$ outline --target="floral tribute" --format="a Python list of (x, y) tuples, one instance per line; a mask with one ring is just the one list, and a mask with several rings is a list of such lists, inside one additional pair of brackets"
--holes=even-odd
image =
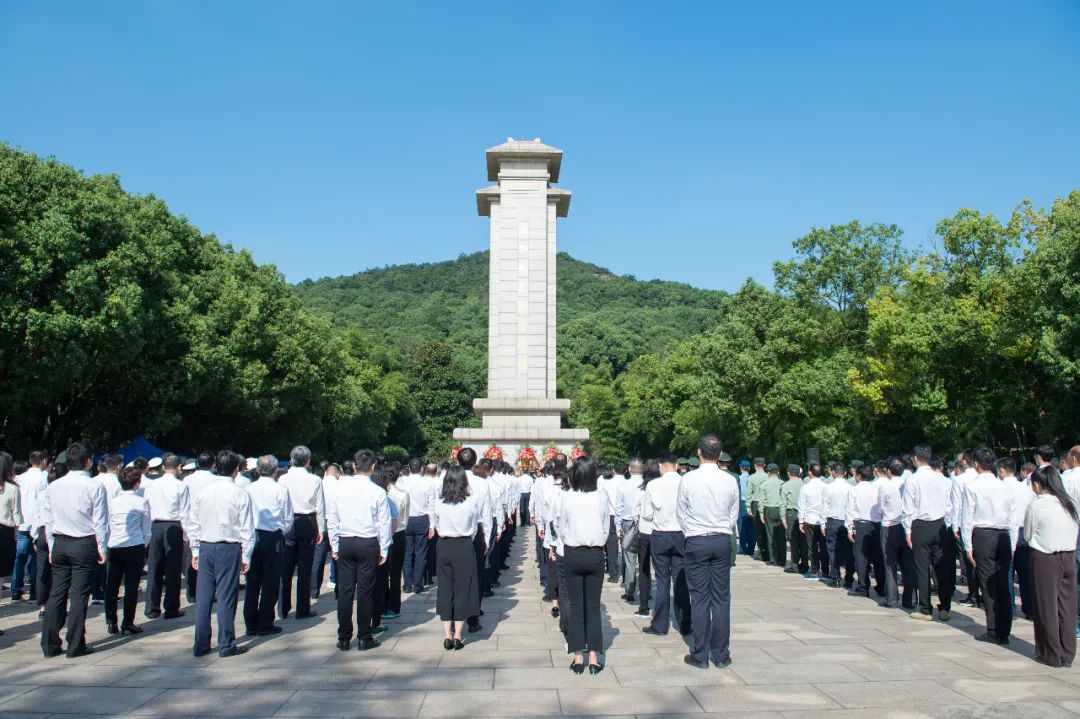
[(540, 466), (535, 451), (528, 445), (524, 445), (520, 450), (518, 454), (517, 463), (522, 470), (530, 470)]
[(462, 451), (463, 447), (460, 443), (451, 450), (450, 457), (451, 462), (456, 463), (458, 458), (459, 453)]
[(495, 461), (503, 461), (504, 457), (502, 450), (494, 443), (483, 453), (485, 458)]
[(559, 451), (557, 446), (553, 442), (549, 442), (543, 449), (543, 457), (545, 462), (554, 460)]
[(574, 448), (570, 451), (570, 460), (575, 461), (580, 458), (586, 456), (586, 454), (584, 450), (580, 444), (575, 444)]

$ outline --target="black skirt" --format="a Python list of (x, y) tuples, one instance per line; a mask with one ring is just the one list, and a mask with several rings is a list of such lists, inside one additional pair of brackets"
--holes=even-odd
[(6, 577), (12, 575), (15, 561), (16, 551), (16, 528), (0, 524), (0, 577)]
[(438, 582), (436, 607), (442, 621), (463, 621), (470, 617), (478, 615), (480, 610), (480, 595), (475, 554), (472, 537), (441, 537), (437, 545), (436, 569)]

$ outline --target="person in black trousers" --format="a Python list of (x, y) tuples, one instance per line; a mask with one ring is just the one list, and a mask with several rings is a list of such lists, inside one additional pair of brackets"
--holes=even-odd
[(284, 548), (284, 535), (291, 529), (294, 519), (289, 492), (272, 478), (278, 463), (273, 455), (265, 455), (257, 460), (258, 479), (247, 486), (246, 490), (251, 499), (255, 521), (255, 544), (245, 586), (243, 616), (247, 635), (270, 636), (281, 632), (282, 628), (274, 624), (274, 612), (280, 590)]
[[(135, 494), (141, 484), (142, 474), (137, 467), (129, 467), (122, 470), (118, 478), (122, 489), (109, 503), (110, 529), (105, 598), (105, 613), (108, 633), (138, 634), (144, 631), (134, 623), (138, 602), (138, 590), (146, 555), (146, 546), (151, 536), (150, 505), (146, 499)], [(123, 621), (117, 626), (117, 608), (120, 585), (124, 586)]]
[(99, 566), (105, 563), (108, 515), (105, 488), (89, 476), (90, 458), (87, 448), (79, 442), (67, 448), (68, 473), (52, 482), (39, 499), (42, 524), (49, 528), (53, 580), (42, 624), (41, 645), (45, 658), (56, 656), (61, 652), (60, 629), (66, 617), (67, 633), (67, 657), (72, 658), (92, 653), (85, 643), (85, 621), (92, 585)]
[(161, 616), (162, 600), (166, 619), (179, 618), (185, 614), (180, 608), (180, 592), (184, 553), (184, 535), (182, 524), (190, 513), (190, 489), (179, 479), (181, 460), (176, 454), (165, 454), (162, 460), (162, 476), (146, 485), (142, 491), (150, 507), (151, 517), (151, 530), (150, 543), (147, 549), (147, 583), (144, 613), (149, 619)]
[(438, 583), (436, 609), (442, 622), (444, 635), (443, 646), (445, 650), (461, 650), (464, 645), (462, 634), (468, 618), (477, 615), (480, 610), (480, 594), (473, 542), (481, 527), (481, 504), (475, 496), (470, 495), (467, 474), (459, 465), (447, 470), (438, 498), (431, 505), (431, 524), (428, 535), (432, 538), (437, 534), (442, 538), (437, 547), (437, 565)]
[(588, 667), (590, 674), (597, 674), (605, 668), (598, 658), (604, 649), (601, 616), (601, 596), (605, 567), (605, 546), (609, 535), (610, 519), (607, 493), (597, 490), (597, 466), (591, 458), (580, 456), (569, 470), (570, 490), (560, 495), (555, 511), (555, 526), (557, 535), (563, 544), (567, 591), (570, 602), (567, 644), (574, 657), (569, 669), (580, 675), (585, 671), (584, 651), (589, 653)]
[(955, 581), (956, 565), (954, 534), (946, 525), (945, 518), (952, 515), (952, 483), (937, 469), (932, 469), (930, 448), (921, 445), (914, 448), (912, 458), (917, 470), (907, 479), (903, 499), (902, 521), (909, 547), (913, 550), (919, 606), (910, 617), (931, 622), (933, 618), (930, 589), (930, 573), (934, 571), (939, 601), (939, 619), (949, 621)]

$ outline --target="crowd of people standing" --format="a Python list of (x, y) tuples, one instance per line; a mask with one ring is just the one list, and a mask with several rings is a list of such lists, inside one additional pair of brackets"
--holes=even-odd
[(552, 617), (558, 619), (575, 674), (603, 672), (605, 647), (601, 599), (603, 581), (622, 584), (622, 600), (636, 606), (646, 634), (665, 635), (673, 628), (691, 640), (685, 664), (700, 668), (730, 665), (730, 573), (738, 552), (860, 597), (875, 595), (884, 606), (909, 610), (912, 619), (934, 621), (933, 592), (939, 621), (950, 621), (958, 565), (968, 591), (960, 603), (985, 609), (985, 631), (978, 640), (1007, 645), (1019, 594), (1019, 613), (1035, 624), (1036, 660), (1051, 666), (1071, 666), (1080, 629), (1077, 581), (1080, 490), (1080, 445), (1059, 457), (1050, 446), (1037, 449), (1034, 463), (1021, 465), (980, 447), (943, 464), (927, 447), (871, 463), (787, 465), (785, 471), (761, 457), (740, 461), (738, 474), (717, 436), (701, 437), (693, 463), (663, 451), (655, 458), (607, 468), (584, 455), (571, 462), (561, 453), (529, 473), (462, 448), (451, 463), (389, 462), (366, 448), (344, 463), (314, 465), (307, 447), (293, 448), (287, 469), (272, 455), (245, 459), (230, 451), (129, 462), (110, 454), (95, 465), (85, 445), (72, 444), (57, 462), (36, 451), (23, 464), (0, 452), (0, 525), (0, 576), (12, 576), (12, 599), (22, 601), (25, 578), (42, 620), (41, 645), (45, 656), (87, 654), (86, 617), (89, 601), (103, 602), (106, 633), (135, 635), (140, 580), (146, 575), (145, 618), (178, 619), (182, 584), (195, 611), (195, 656), (213, 651), (211, 613), (216, 610), (218, 654), (224, 658), (245, 652), (233, 626), (242, 588), (245, 635), (266, 637), (281, 632), (281, 619), (310, 619), (328, 567), (337, 605), (338, 649), (375, 650), (386, 621), (399, 617), (403, 595), (435, 589), (445, 651), (462, 650), (466, 634), (481, 630), (482, 603), (499, 585), (519, 525), (535, 525), (537, 567)]

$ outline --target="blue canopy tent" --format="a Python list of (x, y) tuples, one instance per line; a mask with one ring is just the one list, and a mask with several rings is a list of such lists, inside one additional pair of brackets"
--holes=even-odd
[(161, 457), (167, 452), (157, 447), (150, 442), (143, 436), (139, 435), (134, 438), (130, 443), (116, 450), (97, 455), (94, 460), (96, 462), (100, 461), (108, 454), (117, 453), (122, 455), (125, 464), (133, 460), (138, 457), (143, 457), (149, 459), (156, 457)]

